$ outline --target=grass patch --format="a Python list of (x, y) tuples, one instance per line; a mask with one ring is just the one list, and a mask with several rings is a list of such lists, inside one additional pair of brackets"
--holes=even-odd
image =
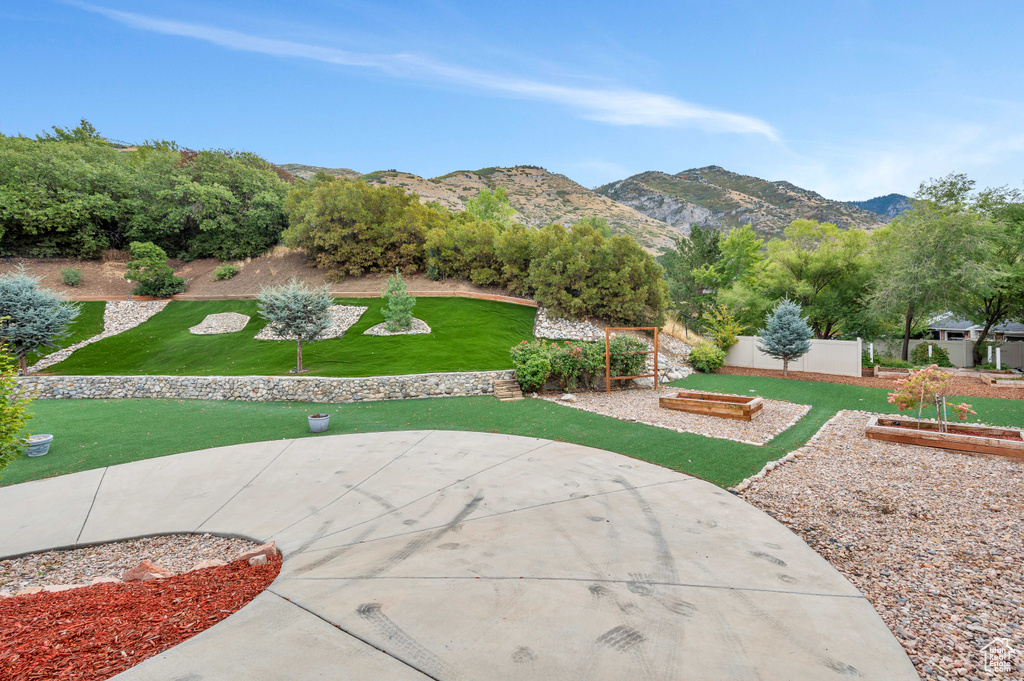
[[(380, 298), (337, 300), (341, 304), (369, 306), (358, 322), (342, 338), (319, 341), (303, 347), (304, 363), (310, 375), (355, 377), (435, 372), (511, 369), (510, 348), (523, 340), (531, 339), (536, 309), (527, 306), (463, 298), (420, 298), (413, 312), (433, 329), (431, 334), (382, 337), (364, 336), (364, 330), (384, 321)], [(251, 300), (224, 300), (220, 301), (171, 301), (165, 309), (138, 327), (83, 348), (64, 361), (48, 369), (49, 374), (80, 375), (286, 375), (295, 365), (296, 344), (282, 341), (258, 341), (253, 338), (267, 323), (258, 315), (256, 302)], [(227, 334), (199, 336), (187, 331), (211, 313), (236, 312), (252, 317), (243, 331)]]
[[(146, 399), (124, 400), (38, 400), (32, 406), (32, 432), (54, 434), (55, 440), (45, 458), (17, 458), (0, 476), (0, 484), (6, 485), (204, 448), (275, 439), (321, 436), (309, 432), (305, 416), (323, 411), (333, 416), (327, 435), (398, 430), (456, 430), (505, 433), (563, 441), (608, 450), (694, 475), (726, 488), (761, 470), (764, 464), (800, 447), (838, 410), (849, 409), (893, 413), (884, 389), (772, 378), (696, 374), (675, 384), (691, 389), (747, 394), (813, 405), (812, 410), (793, 427), (761, 447), (623, 421), (539, 400), (500, 402), (491, 397), (442, 398), (339, 405), (287, 402), (265, 403)], [(1019, 401), (988, 398), (970, 398), (981, 420), (998, 425), (1024, 427), (1024, 412)]]
[(102, 301), (86, 301), (78, 303), (82, 311), (69, 328), (70, 335), (59, 341), (52, 347), (44, 348), (42, 353), (30, 353), (27, 357), (29, 367), (44, 356), (65, 348), (102, 333), (104, 328), (103, 317), (106, 303)]

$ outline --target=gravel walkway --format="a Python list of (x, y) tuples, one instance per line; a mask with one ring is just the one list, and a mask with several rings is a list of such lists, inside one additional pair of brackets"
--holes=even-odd
[(1024, 651), (1024, 578), (1020, 569), (1024, 558), (1024, 462), (999, 457), (975, 456), (935, 449), (867, 440), (863, 433), (871, 413), (842, 411), (805, 448), (806, 455), (772, 471), (740, 495), (788, 526), (853, 582), (867, 596), (910, 655), (920, 673), (927, 679), (1024, 679), (1024, 659), (1017, 659), (1018, 671), (1005, 674), (985, 673), (983, 648), (997, 638), (1009, 639), (1014, 648)]
[(413, 317), (411, 328), (408, 330), (393, 332), (386, 329), (386, 322), (376, 325), (364, 331), (364, 335), (379, 336), (410, 335), (431, 333), (431, 329), (426, 323), (419, 319)]
[(560, 395), (542, 395), (541, 399), (619, 419), (722, 439), (730, 440), (756, 445), (763, 445), (793, 425), (810, 410), (810, 406), (766, 399), (761, 413), (749, 422), (704, 415), (692, 414), (675, 410), (660, 408), (658, 396), (674, 396), (679, 392), (679, 388), (664, 388), (657, 392), (647, 389), (615, 391), (611, 393), (593, 392), (575, 394), (576, 402), (562, 401)]
[(245, 539), (219, 537), (207, 534), (197, 535), (186, 534), (161, 536), (106, 544), (81, 549), (42, 552), (8, 560), (0, 560), (0, 591), (16, 592), (31, 586), (90, 583), (95, 577), (118, 577), (127, 570), (135, 567), (143, 560), (150, 560), (177, 574), (185, 572), (201, 561), (214, 558), (229, 561), (243, 551), (253, 548), (257, 545)]
[(95, 336), (57, 351), (40, 359), (37, 363), (27, 369), (26, 374), (34, 373), (54, 365), (66, 359), (76, 350), (111, 336), (116, 335), (139, 325), (146, 321), (166, 307), (168, 301), (107, 301), (104, 310), (104, 331)]
[[(368, 307), (362, 306), (333, 305), (330, 311), (332, 320), (329, 326), (316, 340), (321, 340), (342, 337), (348, 329), (356, 323)], [(296, 340), (291, 336), (282, 336), (275, 333), (269, 325), (263, 328), (255, 337), (256, 340), (289, 341)]]
[(201, 323), (189, 328), (190, 333), (197, 335), (211, 335), (232, 333), (242, 331), (249, 321), (251, 316), (233, 312), (227, 312), (207, 315)]

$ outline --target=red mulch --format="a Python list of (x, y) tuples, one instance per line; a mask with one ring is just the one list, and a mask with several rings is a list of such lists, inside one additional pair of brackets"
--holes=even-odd
[[(961, 397), (980, 397), (1024, 400), (1024, 390), (1012, 388), (1000, 388), (989, 386), (978, 378), (966, 376), (955, 376), (951, 382), (951, 394)], [(894, 390), (895, 379), (868, 377), (853, 377), (807, 372), (790, 371), (787, 379), (823, 382), (881, 388), (889, 390)], [(764, 377), (783, 378), (781, 370), (756, 369), (736, 367), (722, 367), (716, 373)]]
[(201, 632), (238, 610), (266, 588), (277, 576), (282, 562), (278, 556), (264, 566), (251, 566), (245, 561), (236, 561), (224, 566), (198, 570), (162, 580), (95, 585), (61, 592), (37, 594), (0, 599), (0, 679), (7, 681), (53, 680), (98, 681), (109, 678)]

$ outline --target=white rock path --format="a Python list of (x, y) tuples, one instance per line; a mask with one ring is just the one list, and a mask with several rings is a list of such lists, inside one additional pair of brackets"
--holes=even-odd
[(146, 321), (166, 307), (168, 301), (108, 301), (105, 306), (104, 313), (104, 332), (75, 344), (59, 350), (44, 357), (31, 367), (27, 369), (26, 374), (31, 374), (42, 370), (63, 361), (76, 351), (90, 344), (121, 333), (137, 326)]

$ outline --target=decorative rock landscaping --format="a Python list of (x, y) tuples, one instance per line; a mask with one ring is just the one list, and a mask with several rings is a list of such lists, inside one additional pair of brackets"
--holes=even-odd
[(104, 332), (85, 340), (57, 351), (44, 357), (27, 370), (26, 374), (31, 374), (54, 365), (66, 359), (75, 351), (88, 345), (138, 326), (165, 308), (168, 301), (108, 301), (104, 309)]
[[(333, 305), (330, 310), (331, 316), (331, 323), (316, 340), (321, 340), (342, 337), (349, 328), (354, 325), (368, 308), (364, 306)], [(256, 340), (287, 341), (297, 340), (292, 336), (280, 336), (268, 325), (261, 330), (255, 337)]]
[(493, 394), (494, 381), (514, 379), (513, 370), (438, 373), (356, 378), (235, 376), (28, 376), (17, 379), (24, 394), (41, 399), (159, 398), (252, 401), (299, 401), (329, 403), (369, 402), (381, 400)]
[(676, 396), (678, 389), (667, 388), (656, 391), (643, 389), (622, 391), (577, 393), (571, 401), (565, 395), (541, 397), (549, 401), (615, 418), (663, 428), (756, 445), (763, 445), (792, 426), (810, 410), (811, 406), (773, 400), (764, 400), (764, 406), (758, 418), (749, 422), (663, 409), (659, 407), (659, 398)]
[(984, 648), (1000, 637), (1020, 651), (1024, 637), (1024, 577), (1020, 569), (1024, 556), (1024, 462), (869, 440), (864, 435), (864, 427), (873, 414), (843, 410), (827, 422), (813, 439), (791, 456), (789, 464), (741, 484), (741, 496), (788, 526), (837, 568), (865, 594), (906, 649), (920, 674), (928, 679), (1021, 679), (1021, 659), (1010, 662), (1017, 669), (1004, 675), (984, 671)]
[(242, 331), (251, 318), (247, 315), (233, 312), (226, 312), (207, 315), (201, 323), (188, 329), (192, 334), (201, 335), (211, 335), (233, 333)]
[(604, 341), (605, 337), (605, 330), (587, 321), (574, 321), (549, 315), (546, 308), (538, 307), (535, 321), (534, 336), (538, 338), (561, 340)]
[(389, 331), (385, 322), (374, 326), (365, 331), (363, 335), (380, 336), (407, 335), (422, 334), (429, 334), (431, 331), (430, 327), (420, 319), (413, 318), (410, 330), (393, 331)]
[(183, 573), (215, 559), (224, 564), (244, 552), (257, 547), (255, 543), (244, 539), (220, 537), (208, 534), (181, 534), (160, 536), (105, 544), (79, 549), (60, 551), (48, 551), (0, 561), (0, 594), (12, 595), (22, 590), (33, 587), (52, 591), (55, 585), (84, 585), (94, 583), (122, 581), (123, 576), (139, 566), (144, 561), (151, 561), (171, 574)]

